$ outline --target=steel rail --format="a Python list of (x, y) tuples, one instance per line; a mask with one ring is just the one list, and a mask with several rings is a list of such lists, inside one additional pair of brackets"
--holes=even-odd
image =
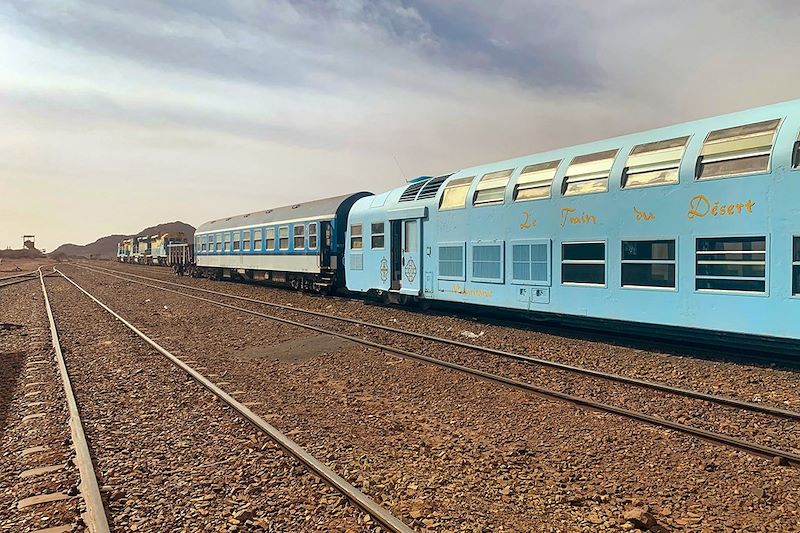
[(14, 285), (25, 282), (30, 281), (38, 280), (38, 278), (36, 277), (27, 277), (29, 278), (17, 279), (13, 280), (5, 282), (6, 283), (0, 283), (0, 288)]
[(336, 473), (326, 465), (315, 458), (299, 445), (221, 389), (208, 379), (161, 346), (58, 269), (54, 268), (61, 276), (119, 321), (148, 344), (233, 409), (254, 426), (269, 436), (281, 449), (298, 460), (322, 479), (337, 490), (388, 530), (397, 533), (410, 533), (414, 531), (403, 522)]
[[(191, 290), (264, 305), (284, 310), (297, 312), (405, 335), (429, 341), (481, 352), (534, 365), (544, 366), (558, 370), (671, 394), (678, 396), (682, 396), (749, 411), (789, 419), (800, 420), (800, 412), (724, 396), (709, 394), (694, 390), (677, 387), (662, 383), (610, 373), (520, 354), (446, 338), (438, 337), (412, 331), (400, 330), (380, 324), (344, 317), (333, 316), (320, 312), (212, 290), (137, 275), (125, 272), (124, 275), (149, 280), (168, 285), (181, 287)], [(121, 271), (99, 267), (91, 267), (77, 265), (101, 274), (95, 268), (120, 274)], [(108, 274), (123, 279), (127, 278), (114, 274)], [(141, 283), (134, 280), (127, 279), (130, 282)]]
[(91, 533), (106, 533), (110, 531), (103, 503), (76, 400), (60, 343), (56, 326), (45, 284), (43, 275), (40, 268), (38, 272), (49, 322), (52, 343), (68, 406), (71, 437), (75, 452), (75, 463), (78, 468), (80, 476), (80, 482), (79, 489), (86, 505), (86, 511), (82, 516), (88, 528)]
[(38, 270), (33, 270), (35, 271), (25, 272), (19, 273), (8, 276), (2, 277), (1, 276), (0, 281), (8, 280), (16, 278), (18, 278), (26, 276), (31, 276), (35, 279), (37, 279), (37, 274)]
[(385, 352), (389, 352), (402, 357), (461, 372), (485, 380), (502, 384), (549, 399), (555, 399), (601, 412), (609, 413), (662, 428), (670, 429), (715, 443), (738, 449), (756, 455), (772, 459), (777, 458), (780, 463), (800, 467), (800, 455), (791, 452), (754, 443), (727, 435), (694, 427), (635, 411), (606, 404), (541, 387), (502, 376), (386, 345), (349, 335), (244, 308), (175, 290), (142, 282), (136, 282), (143, 285), (244, 313), (344, 339)]

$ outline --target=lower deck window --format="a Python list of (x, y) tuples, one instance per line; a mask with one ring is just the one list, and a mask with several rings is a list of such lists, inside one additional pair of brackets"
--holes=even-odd
[(793, 252), (792, 275), (793, 282), (792, 285), (792, 295), (800, 295), (800, 236), (793, 237)]
[(758, 292), (762, 293), (766, 291), (766, 237), (727, 237), (725, 238), (703, 238), (697, 239), (696, 252), (696, 289), (700, 290)]
[(275, 227), (266, 228), (265, 237), (265, 249), (268, 251), (273, 251), (275, 248)]
[(242, 234), (242, 250), (245, 251), (250, 251), (251, 247), (251, 243), (250, 236), (251, 235), (250, 230), (245, 230)]
[(584, 284), (591, 285), (605, 285), (605, 242), (581, 242), (579, 243), (562, 243), (562, 262), (561, 269), (562, 283)]
[(262, 229), (257, 229), (253, 231), (253, 249), (259, 252), (262, 248)]
[(475, 244), (472, 248), (472, 278), (477, 281), (503, 282), (503, 249), (502, 244)]
[(622, 286), (645, 287), (676, 288), (675, 240), (657, 240), (655, 241), (622, 241), (622, 255), (621, 278)]
[(237, 252), (240, 248), (240, 232), (236, 232), (234, 233), (233, 242), (233, 250)]
[(439, 271), (439, 278), (443, 279), (464, 280), (465, 269), (464, 260), (464, 244), (443, 244), (438, 247)]
[(230, 241), (231, 238), (229, 233), (224, 234), (224, 245), (223, 250), (225, 251), (229, 251), (231, 250)]
[(361, 250), (363, 248), (362, 225), (360, 224), (351, 224), (350, 229), (350, 245), (351, 249), (357, 250)]
[(512, 281), (516, 282), (542, 284), (549, 284), (550, 279), (549, 272), (549, 241), (547, 242), (540, 242), (512, 244)]

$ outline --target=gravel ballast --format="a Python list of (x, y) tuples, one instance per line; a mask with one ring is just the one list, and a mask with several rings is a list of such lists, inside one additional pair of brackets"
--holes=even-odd
[[(458, 374), (387, 356), (351, 343), (331, 343), (325, 336), (70, 267), (64, 270), (147, 333), (158, 335), (164, 347), (199, 361), (213, 373), (262, 404), (253, 409), (321, 458), (415, 527), (437, 530), (486, 529), (565, 531), (632, 528), (654, 519), (660, 528), (698, 530), (793, 530), (798, 518), (796, 470), (774, 465), (769, 461), (671, 432), (549, 401)], [(252, 296), (308, 307), (312, 303), (329, 313), (349, 313), (373, 321), (394, 319), (410, 329), (456, 329), (455, 318), (429, 316), (270, 289), (189, 280), (218, 290), (247, 292)], [(515, 338), (536, 334), (505, 328), (505, 350), (523, 343)], [(559, 340), (567, 354), (582, 341)], [(142, 275), (158, 269), (130, 269)], [(769, 377), (771, 369), (755, 369)]]

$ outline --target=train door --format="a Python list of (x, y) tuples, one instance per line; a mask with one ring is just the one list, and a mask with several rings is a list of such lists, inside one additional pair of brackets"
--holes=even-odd
[(392, 221), (392, 290), (399, 290), (402, 294), (416, 295), (420, 293), (421, 256), (420, 249), (421, 225), (419, 219), (406, 219), (404, 220)]

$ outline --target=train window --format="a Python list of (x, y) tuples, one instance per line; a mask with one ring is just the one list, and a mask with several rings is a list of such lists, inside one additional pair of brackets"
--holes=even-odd
[(610, 171), (619, 150), (615, 149), (606, 151), (575, 157), (570, 164), (565, 175), (562, 186), (562, 196), (569, 196), (604, 192), (608, 191), (608, 180)]
[(279, 250), (289, 250), (289, 226), (280, 226), (279, 229)]
[(376, 223), (371, 223), (371, 249), (383, 249), (385, 245), (385, 229), (384, 222), (380, 222)]
[(268, 227), (265, 231), (265, 247), (267, 251), (274, 251), (275, 247), (275, 227)]
[(655, 240), (653, 241), (622, 241), (622, 248), (621, 283), (623, 287), (643, 287), (676, 288), (676, 263), (675, 240)]
[(525, 166), (518, 177), (513, 196), (514, 201), (523, 201), (547, 198), (551, 197), (551, 186), (557, 170), (562, 160), (560, 160)]
[(318, 243), (318, 223), (314, 222), (315, 223), (309, 223), (308, 230), (308, 248), (313, 250), (317, 249)]
[(223, 248), (226, 252), (231, 250), (231, 241), (230, 243), (231, 238), (231, 234), (227, 232), (225, 233), (224, 234), (224, 244)]
[(296, 250), (300, 250), (304, 249), (305, 245), (305, 226), (302, 224), (295, 224), (293, 228), (294, 239), (293, 240), (293, 248)]
[(446, 185), (440, 201), (440, 210), (465, 208), (466, 198), (474, 176), (469, 177), (453, 179)]
[(217, 234), (215, 239), (216, 245), (216, 251), (218, 252), (222, 251), (222, 244), (223, 238), (222, 234)]
[(634, 147), (629, 156), (622, 177), (622, 188), (637, 188), (664, 184), (679, 183), (679, 168), (689, 137), (685, 136), (668, 140), (642, 144)]
[(512, 243), (512, 282), (518, 283), (539, 284), (550, 285), (550, 269), (549, 265), (550, 251), (550, 240), (543, 240), (541, 241), (536, 241)]
[(605, 285), (605, 242), (598, 241), (580, 242), (562, 243), (561, 280), (563, 284)]
[(201, 251), (206, 251), (207, 249), (207, 236), (203, 236), (201, 239)]
[(238, 232), (234, 232), (233, 237), (233, 250), (237, 252), (240, 248), (240, 243), (241, 233), (237, 231)]
[(793, 239), (793, 251), (792, 274), (793, 283), (792, 284), (792, 295), (800, 295), (800, 236), (795, 236)]
[(253, 250), (258, 251), (262, 250), (262, 230), (261, 228), (253, 230)]
[(512, 174), (515, 169), (506, 169), (485, 174), (480, 180), (476, 189), (473, 200), (473, 205), (482, 205), (503, 203), (505, 194), (505, 189)]
[(465, 281), (465, 243), (455, 243), (453, 244), (440, 244), (438, 247), (438, 275), (439, 279), (444, 279), (460, 281)]
[(770, 156), (775, 135), (781, 119), (776, 119), (757, 123), (714, 131), (707, 136), (697, 163), (696, 178), (701, 180), (768, 172), (770, 167)]
[(350, 229), (350, 245), (351, 249), (357, 249), (359, 250), (363, 248), (362, 225), (360, 224), (351, 224)]
[(472, 244), (472, 274), (471, 279), (474, 281), (481, 281), (497, 283), (503, 283), (503, 243), (494, 243), (492, 244)]
[(244, 230), (242, 233), (242, 245), (241, 247), (243, 251), (250, 251), (251, 247), (251, 242), (250, 237), (251, 233), (250, 230)]
[(766, 292), (766, 237), (728, 237), (726, 238), (698, 238), (696, 242), (696, 291), (725, 291)]
[(792, 164), (794, 169), (800, 168), (800, 135), (798, 135), (798, 140), (795, 142), (793, 152)]

